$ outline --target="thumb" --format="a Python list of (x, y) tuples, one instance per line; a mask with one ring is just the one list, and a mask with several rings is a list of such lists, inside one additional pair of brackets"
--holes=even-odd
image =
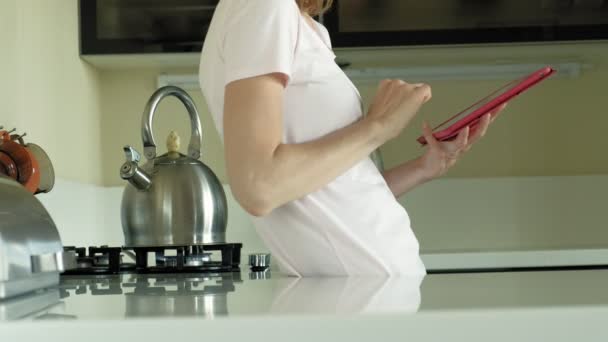
[(433, 148), (438, 147), (439, 143), (435, 137), (434, 136), (431, 128), (427, 121), (423, 121), (423, 135), (428, 145)]
[(422, 99), (422, 103), (425, 103), (429, 101), (432, 97), (431, 87), (427, 84), (417, 84), (415, 87), (414, 91), (417, 96)]

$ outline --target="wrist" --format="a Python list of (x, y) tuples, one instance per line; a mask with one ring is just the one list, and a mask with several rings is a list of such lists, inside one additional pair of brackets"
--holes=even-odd
[(413, 162), (417, 177), (419, 179), (420, 183), (425, 183), (434, 180), (436, 177), (433, 172), (429, 169), (428, 164), (425, 160), (424, 156), (423, 156), (416, 158)]
[(370, 133), (370, 141), (372, 145), (372, 149), (374, 150), (378, 148), (384, 144), (388, 140), (384, 137), (385, 133), (384, 124), (379, 120), (375, 118), (367, 116), (362, 119), (361, 124), (365, 126), (366, 131)]

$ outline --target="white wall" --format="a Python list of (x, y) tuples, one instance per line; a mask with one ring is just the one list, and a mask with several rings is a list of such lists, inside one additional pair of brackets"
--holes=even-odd
[(608, 218), (606, 195), (608, 191), (608, 176), (513, 177), (474, 179), (449, 178), (435, 181), (417, 189), (399, 200), (410, 213), (413, 228), (420, 241), (422, 250), (427, 253), (456, 251), (460, 252), (589, 248), (606, 248), (608, 244), (608, 231), (605, 226)]
[(18, 128), (18, 133), (27, 132), (27, 141), (37, 143), (46, 150), (54, 164), (56, 173), (61, 178), (97, 184), (101, 183), (101, 146), (102, 140), (99, 93), (98, 71), (80, 60), (79, 56), (77, 0), (1, 0), (0, 5), (0, 42), (3, 50), (0, 56), (0, 125)]
[(0, 125), (6, 126), (15, 121), (16, 115), (16, 103), (13, 89), (18, 79), (15, 68), (16, 62), (16, 48), (17, 44), (16, 27), (16, 18), (17, 8), (15, 0), (2, 0), (0, 3), (0, 46), (2, 46), (2, 53), (0, 53), (0, 104)]

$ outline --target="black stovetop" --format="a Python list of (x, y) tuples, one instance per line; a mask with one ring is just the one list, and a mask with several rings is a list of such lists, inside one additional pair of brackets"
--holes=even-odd
[(129, 273), (202, 273), (209, 272), (218, 273), (239, 271), (242, 243), (221, 243), (219, 244), (185, 245), (169, 246), (134, 247), (111, 247), (107, 246), (93, 247), (65, 247), (65, 251), (75, 251), (77, 258), (77, 268), (64, 272), (65, 275), (110, 274)]

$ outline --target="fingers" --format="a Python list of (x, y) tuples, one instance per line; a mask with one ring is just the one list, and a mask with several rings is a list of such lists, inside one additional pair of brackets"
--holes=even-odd
[(424, 103), (428, 102), (432, 97), (431, 87), (427, 84), (423, 83), (417, 83), (411, 84), (399, 79), (386, 79), (381, 81), (379, 85), (378, 92), (382, 91), (386, 92), (388, 97), (395, 94), (395, 90), (399, 90), (403, 93), (412, 93), (416, 95)]
[(440, 143), (434, 138), (426, 121), (423, 126), (424, 136), (429, 145), (437, 145), (449, 154), (450, 163), (455, 163), (462, 154), (470, 150), (471, 147), (480, 139), (485, 136), (490, 125), (502, 111), (506, 108), (507, 104), (505, 103), (484, 116), (472, 127), (466, 127), (460, 131), (456, 138), (453, 141)]
[(402, 89), (405, 83), (405, 82), (400, 80), (394, 79), (385, 79), (380, 82), (378, 89), (377, 100), (378, 104), (383, 105), (390, 105), (391, 103), (395, 104), (395, 98), (402, 98)]
[(390, 140), (399, 134), (410, 122), (420, 109), (423, 104), (429, 101), (432, 95), (430, 86), (424, 84), (414, 85), (401, 80), (394, 80), (388, 79), (380, 82), (377, 93), (368, 111), (367, 119), (379, 121), (384, 128), (382, 136), (384, 140)]
[(380, 81), (378, 88), (378, 92), (379, 92), (386, 89), (390, 84), (392, 80), (388, 79), (384, 79)]
[(441, 147), (439, 142), (434, 136), (432, 132), (432, 130), (427, 121), (423, 121), (423, 135), (428, 145), (432, 148), (437, 148)]
[(402, 82), (404, 81), (398, 80), (390, 80), (386, 93), (386, 101), (390, 103), (392, 101), (394, 101), (395, 97), (400, 97), (402, 89), (401, 91)]
[(458, 159), (461, 155), (461, 154), (465, 152), (468, 145), (469, 138), (470, 134), (470, 127), (466, 127), (460, 131), (456, 138), (452, 141), (446, 141), (442, 142), (441, 149), (446, 153), (447, 161), (454, 161)]
[(494, 111), (496, 114), (502, 111), (507, 108), (508, 103), (506, 102), (504, 103), (495, 109)]
[(492, 114), (487, 114), (482, 117), (482, 118), (478, 125), (474, 128), (470, 138), (469, 145), (472, 145), (486, 134), (492, 119)]
[(455, 153), (456, 152), (458, 152), (466, 147), (468, 143), (470, 131), (470, 129), (468, 126), (461, 130), (456, 139), (454, 142), (456, 149)]
[(457, 158), (461, 152), (465, 149), (468, 143), (470, 134), (470, 127), (466, 127), (460, 131), (454, 140), (444, 142), (445, 149), (448, 151), (452, 158)]
[(391, 80), (385, 94), (388, 98), (386, 103), (389, 110), (395, 110), (404, 113), (408, 113), (409, 119), (415, 115), (423, 104), (429, 101), (432, 96), (430, 86), (423, 84), (416, 85), (405, 82), (401, 80)]
[(377, 90), (377, 94), (375, 100), (374, 98), (374, 103), (378, 105), (383, 105), (387, 103), (390, 98), (390, 94), (389, 94), (392, 82), (393, 81), (389, 79), (385, 79), (380, 82)]
[(427, 84), (416, 84), (415, 86), (414, 84), (415, 91), (419, 97), (420, 98), (422, 99), (422, 103), (425, 103), (429, 101), (432, 97), (432, 92), (431, 87)]
[(500, 113), (507, 107), (507, 103), (505, 103), (503, 104), (492, 111), (490, 112), (491, 116), (490, 124), (491, 123), (500, 115)]

